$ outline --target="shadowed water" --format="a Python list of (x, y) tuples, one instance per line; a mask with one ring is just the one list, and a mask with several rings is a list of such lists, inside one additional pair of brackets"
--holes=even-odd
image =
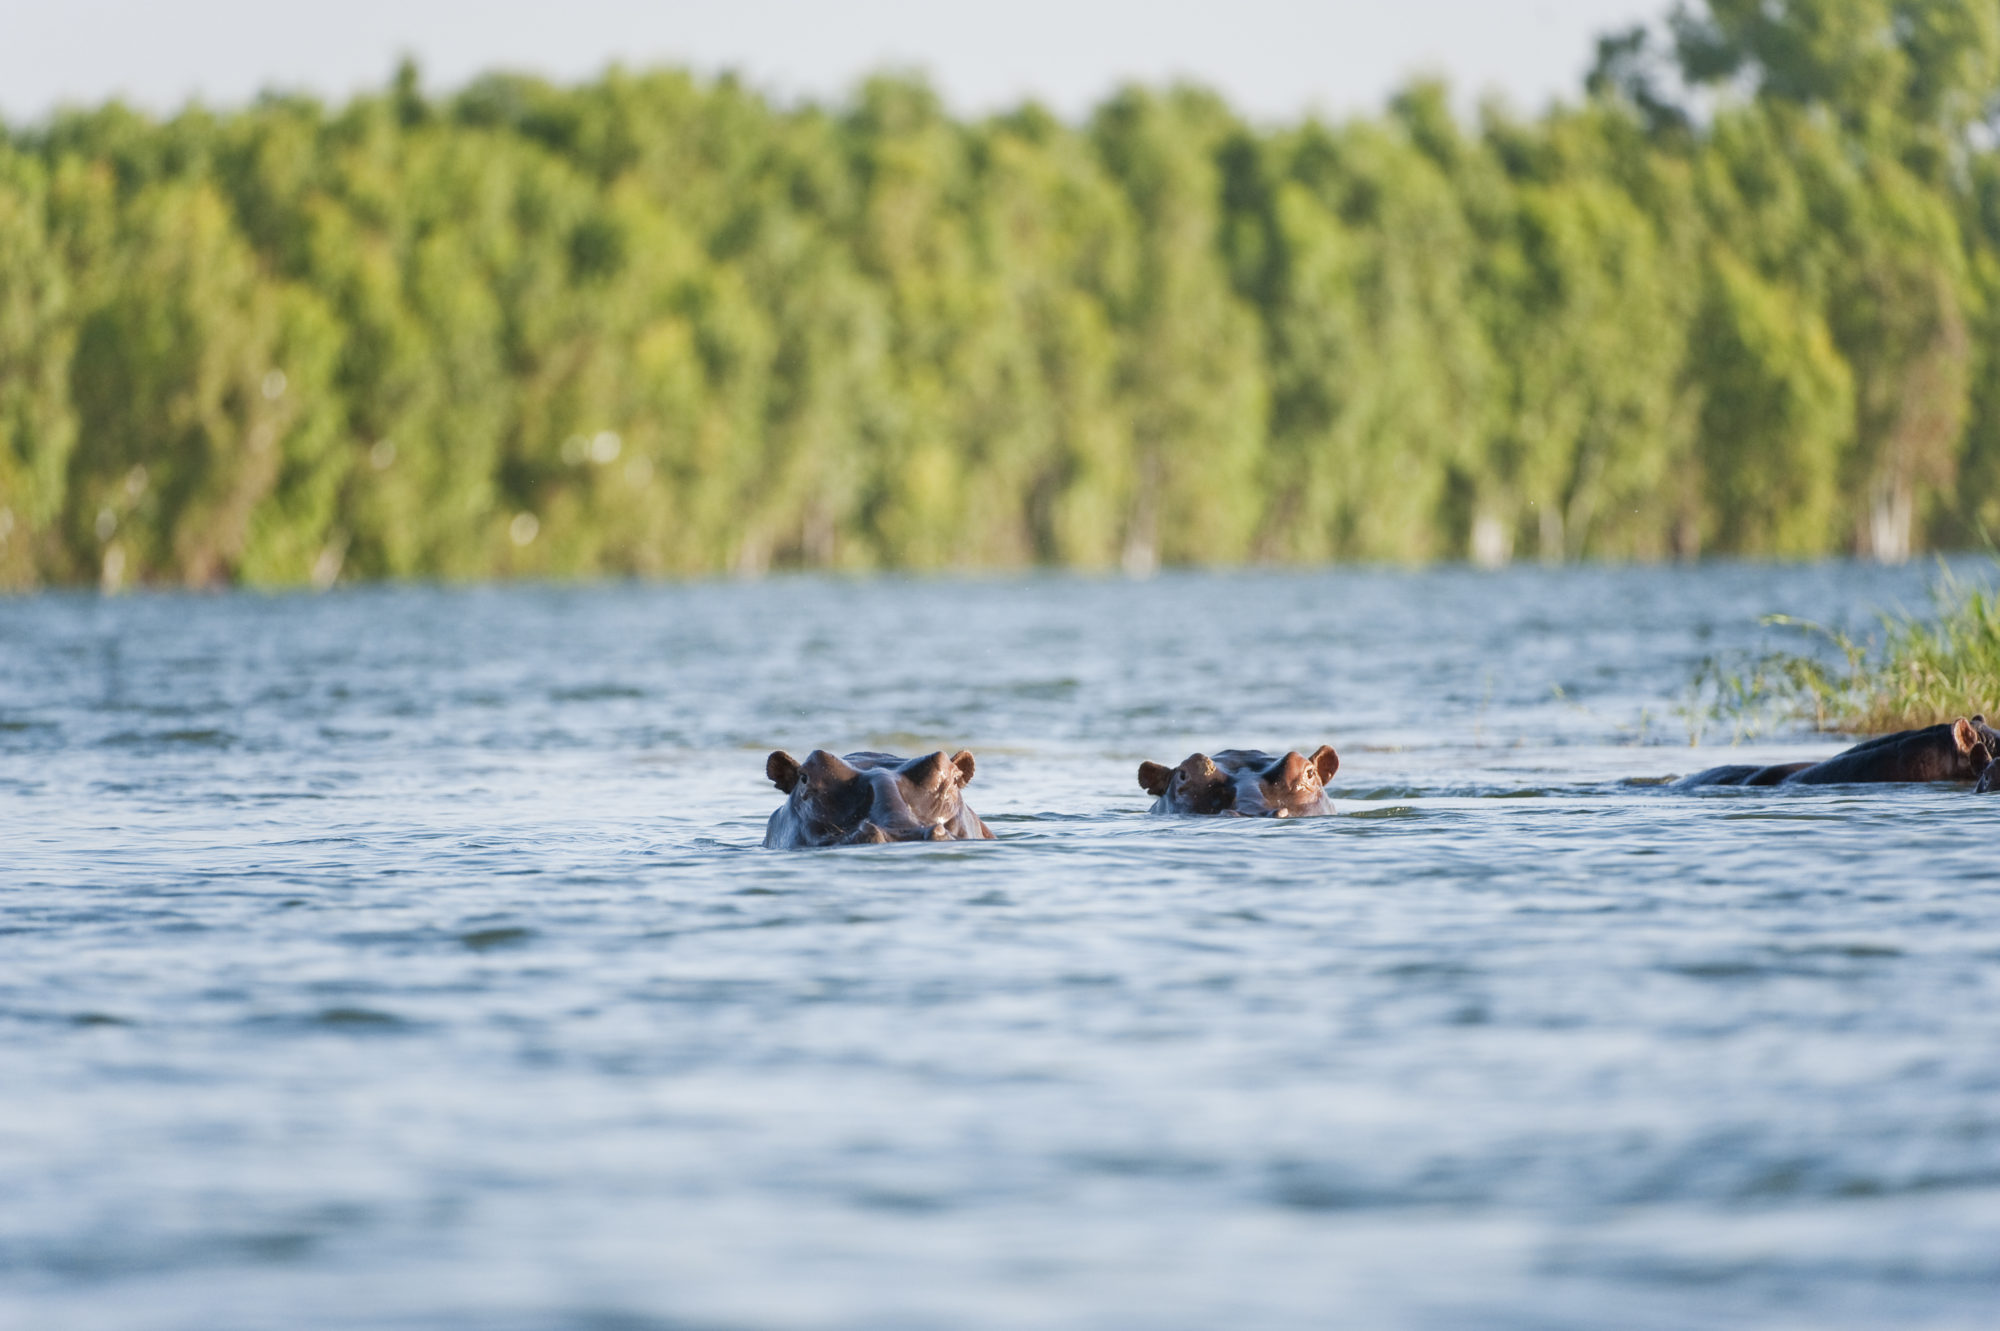
[[(482, 590), (382, 589), (312, 597), (45, 597), (0, 603), (0, 1325), (40, 1328), (934, 1328), (1986, 1326), (2000, 1301), (2000, 804), (1951, 788), (1664, 792), (1622, 778), (1832, 753), (1840, 743), (1806, 737), (1692, 752), (1676, 705), (1701, 658), (1762, 644), (1772, 609), (1866, 629), (1875, 609), (1922, 606), (1926, 570), (1715, 567), (1683, 570), (1177, 575), (1143, 583), (1057, 578)], [(980, 757), (970, 797), (999, 842), (765, 853), (765, 750), (964, 747)], [(1203, 748), (1330, 742), (1341, 750), (1337, 817), (1294, 823), (1149, 819), (1134, 769)]]

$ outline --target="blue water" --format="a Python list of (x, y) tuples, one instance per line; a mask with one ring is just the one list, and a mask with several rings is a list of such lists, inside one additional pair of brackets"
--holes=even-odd
[[(1695, 726), (1679, 705), (1700, 662), (1778, 644), (1758, 618), (1773, 609), (1867, 630), (1877, 609), (1922, 608), (1928, 570), (1828, 567), (1219, 575), (493, 589), (371, 589), (310, 596), (48, 596), (0, 602), (0, 1321), (6, 1329), (542, 1328), (1991, 1327), (2000, 1314), (2000, 807), (1953, 789), (1663, 792), (1622, 778), (1832, 753), (1840, 740), (1781, 732), (1729, 747), (1729, 723)], [(966, 747), (980, 758), (970, 798), (998, 842), (763, 852), (766, 750)], [(1136, 764), (1224, 746), (1297, 747), (1337, 746), (1339, 816), (1290, 824), (1144, 817)]]

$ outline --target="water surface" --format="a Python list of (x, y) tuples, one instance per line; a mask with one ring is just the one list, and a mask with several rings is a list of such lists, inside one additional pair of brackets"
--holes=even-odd
[[(325, 596), (43, 596), (0, 604), (0, 1325), (42, 1329), (543, 1328), (1987, 1327), (2000, 1300), (2000, 804), (1948, 788), (1668, 793), (1623, 778), (1832, 753), (1839, 741), (1795, 734), (1694, 751), (1677, 702), (1702, 659), (1765, 645), (1772, 609), (1866, 630), (1877, 609), (1922, 606), (1927, 571), (1829, 567), (1169, 576), (1142, 583), (1071, 578), (344, 591)], [(765, 853), (766, 750), (968, 747), (980, 757), (971, 799), (999, 842)], [(1337, 817), (1295, 823), (1148, 819), (1134, 768), (1204, 748), (1340, 749)]]

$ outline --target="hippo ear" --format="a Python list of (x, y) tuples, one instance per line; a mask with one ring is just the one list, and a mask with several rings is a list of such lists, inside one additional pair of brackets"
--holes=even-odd
[(819, 785), (846, 783), (859, 775), (856, 770), (840, 758), (825, 751), (816, 749), (808, 757), (801, 766), (802, 775), (810, 784)]
[(1142, 763), (1138, 770), (1138, 781), (1143, 790), (1150, 794), (1157, 796), (1165, 794), (1172, 776), (1172, 769), (1157, 763), (1148, 761)]
[(1331, 745), (1323, 745), (1311, 755), (1310, 760), (1317, 771), (1322, 784), (1331, 779), (1339, 768), (1339, 757)]
[(952, 764), (958, 771), (961, 784), (969, 784), (974, 777), (976, 766), (974, 756), (969, 750), (959, 750), (951, 759)]
[(940, 751), (907, 761), (898, 770), (898, 774), (922, 790), (939, 785), (948, 767), (946, 756)]
[(774, 751), (767, 758), (766, 770), (768, 778), (783, 792), (788, 794), (797, 786), (800, 775), (800, 765), (788, 752)]
[(1952, 734), (1955, 745), (1960, 753), (1970, 753), (1979, 742), (1979, 736), (1972, 723), (1961, 716), (1953, 722)]

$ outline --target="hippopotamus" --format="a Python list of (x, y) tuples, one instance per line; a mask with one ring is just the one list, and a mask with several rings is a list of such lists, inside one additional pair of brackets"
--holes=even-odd
[(1225, 750), (1212, 755), (1194, 753), (1174, 769), (1151, 761), (1140, 764), (1137, 781), (1144, 790), (1158, 797), (1149, 812), (1167, 814), (1294, 818), (1333, 813), (1333, 804), (1323, 787), (1338, 769), (1339, 759), (1331, 745), (1322, 745), (1308, 758), (1293, 750), (1277, 757), (1260, 750)]
[(909, 760), (878, 752), (858, 752), (839, 757), (816, 749), (801, 763), (783, 750), (768, 755), (766, 774), (789, 798), (770, 818), (763, 845), (768, 848), (800, 848), (913, 841), (993, 839), (993, 834), (963, 801), (962, 790), (974, 777), (975, 763), (972, 753), (963, 750), (948, 758), (942, 751)]
[(1987, 725), (1983, 715), (1918, 729), (1902, 731), (1869, 739), (1823, 761), (1769, 765), (1731, 765), (1714, 767), (1672, 782), (1675, 789), (1711, 786), (1785, 786), (1859, 783), (1976, 782), (1980, 793), (2000, 787), (2000, 733)]

